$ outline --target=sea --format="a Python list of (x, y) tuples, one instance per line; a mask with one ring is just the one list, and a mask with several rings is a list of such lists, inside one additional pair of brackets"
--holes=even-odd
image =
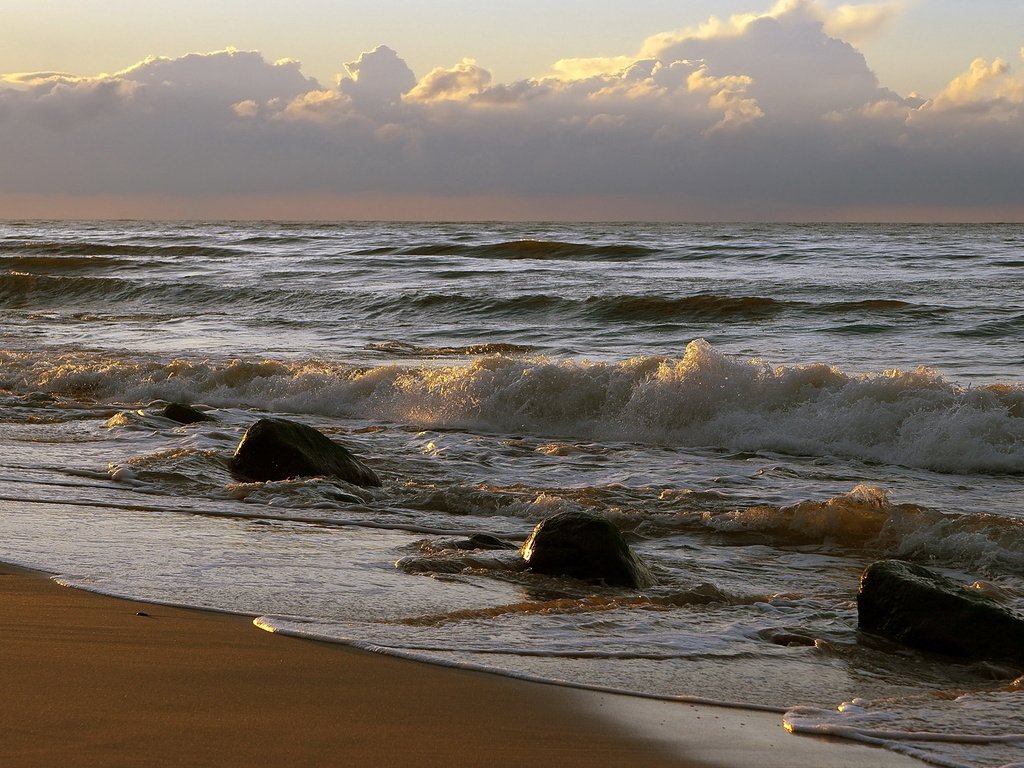
[[(952, 768), (1024, 766), (1024, 669), (932, 656), (857, 631), (856, 596), (860, 572), (873, 561), (894, 557), (925, 565), (1024, 613), (1024, 225), (366, 223), (0, 221), (0, 560), (56, 573), (65, 585), (151, 601), (249, 614), (260, 627), (428, 661), (670, 701), (704, 701), (769, 710), (793, 732), (857, 739)], [(483, 532), (519, 544), (539, 521), (566, 509), (609, 517), (656, 576), (656, 585), (636, 591), (527, 572), (515, 551), (475, 549), (469, 537)], [(382, 488), (361, 488), (327, 477), (251, 483), (231, 475), (227, 463), (247, 427), (267, 414), (309, 424), (350, 448), (382, 477)], [(160, 415), (167, 402), (192, 403), (214, 420), (183, 426)]]

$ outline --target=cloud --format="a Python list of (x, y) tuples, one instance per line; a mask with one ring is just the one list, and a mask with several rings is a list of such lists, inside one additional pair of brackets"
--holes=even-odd
[(491, 81), (491, 73), (477, 65), (474, 59), (463, 59), (460, 63), (449, 69), (439, 67), (431, 71), (413, 88), (407, 94), (408, 100), (425, 102), (449, 100), (463, 100), (480, 94)]
[(257, 102), (245, 101), (235, 104), (233, 108), (239, 116), (255, 119), (262, 114), (271, 118), (289, 121), (301, 121), (324, 124), (338, 124), (352, 113), (353, 99), (340, 90), (314, 90), (302, 94), (285, 103), (282, 99), (273, 99), (262, 108)]
[(372, 108), (393, 105), (399, 102), (402, 96), (416, 85), (416, 76), (405, 62), (389, 47), (382, 45), (372, 51), (361, 55), (358, 59), (345, 65), (348, 76), (339, 78), (339, 90), (351, 98), (356, 105)]
[(35, 86), (49, 82), (74, 82), (80, 79), (68, 73), (60, 72), (29, 72), (25, 73), (10, 73), (0, 75), (0, 84), (17, 88), (23, 88)]
[(617, 56), (615, 57), (573, 58), (559, 59), (552, 67), (552, 74), (555, 78), (565, 80), (573, 80), (584, 79), (597, 76), (614, 75), (627, 69), (636, 61), (636, 57), (626, 56)]
[[(662, 60), (702, 60), (717, 76), (742, 74), (752, 78), (748, 93), (766, 113), (776, 118), (802, 121), (815, 118), (832, 111), (859, 107), (867, 103), (897, 98), (895, 94), (881, 87), (862, 55), (848, 43), (830, 36), (826, 30), (827, 15), (819, 3), (812, 0), (781, 0), (768, 13), (737, 15), (726, 21), (714, 19), (700, 28), (649, 38), (642, 47), (640, 54)], [(849, 18), (862, 18), (868, 14), (843, 6)]]
[(691, 73), (686, 80), (690, 91), (710, 91), (712, 95), (707, 106), (722, 110), (723, 118), (708, 131), (710, 132), (740, 127), (754, 120), (764, 117), (764, 113), (753, 98), (747, 98), (747, 91), (753, 80), (748, 76), (736, 76), (716, 77), (710, 76), (706, 70), (702, 68)]
[(904, 4), (903, 0), (886, 0), (882, 2), (847, 4), (830, 9), (820, 0), (778, 0), (768, 12), (735, 14), (724, 20), (714, 16), (696, 27), (651, 36), (645, 43), (642, 53), (647, 54), (687, 39), (716, 39), (741, 36), (747, 32), (751, 26), (765, 19), (785, 19), (806, 24), (820, 24), (829, 35), (846, 40), (855, 42), (871, 35), (883, 28), (899, 14)]
[(857, 5), (842, 5), (830, 13), (824, 14), (826, 32), (831, 36), (852, 42), (859, 42), (876, 34), (897, 17), (901, 9), (901, 5), (893, 2), (877, 2)]
[(995, 107), (1005, 108), (1014, 105), (1019, 105), (1024, 99), (1024, 81), (1013, 76), (1010, 65), (1004, 60), (997, 58), (990, 62), (982, 58), (976, 58), (971, 64), (968, 70), (954, 78), (936, 97), (929, 107), (945, 110), (963, 108), (974, 111), (981, 110), (990, 111)]
[(258, 52), (230, 50), (172, 58), (149, 58), (112, 75), (82, 76), (58, 72), (21, 73), (0, 78), (1, 196), (122, 199), (238, 200), (301, 201), (322, 217), (326, 200), (372, 200), (398, 219), (425, 210), (480, 214), (490, 204), (496, 217), (532, 210), (544, 216), (698, 218), (804, 218), (885, 217), (889, 211), (1008, 209), (1024, 203), (1019, 177), (1024, 170), (1024, 84), (1006, 61), (978, 59), (932, 99), (905, 99), (881, 85), (858, 50), (836, 34), (866, 33), (889, 19), (894, 5), (877, 3), (831, 10), (813, 0), (784, 0), (767, 10), (647, 38), (633, 55), (558, 60), (545, 76), (508, 83), (495, 83), (489, 71), (470, 58), (417, 77), (397, 52), (382, 45), (350, 62), (333, 87), (306, 77), (295, 60), (266, 61)]

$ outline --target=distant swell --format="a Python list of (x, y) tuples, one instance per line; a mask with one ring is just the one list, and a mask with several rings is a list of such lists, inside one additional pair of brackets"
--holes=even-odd
[[(5, 269), (38, 273), (96, 271), (113, 270), (131, 267), (134, 263), (128, 259), (106, 256), (70, 256), (17, 255), (13, 256), (0, 256), (0, 270)], [(152, 266), (150, 262), (147, 267)]]
[(964, 338), (1019, 338), (1024, 332), (1024, 312), (1014, 317), (1003, 320), (992, 321), (965, 328), (949, 331), (948, 335)]
[(227, 307), (307, 308), (319, 298), (320, 310), (347, 302), (347, 296), (330, 294), (320, 297), (301, 290), (268, 289), (258, 286), (224, 286), (198, 281), (169, 280), (165, 282), (133, 280), (117, 276), (35, 274), (14, 271), (0, 274), (0, 302), (11, 308), (53, 308), (93, 303), (108, 311), (119, 311), (132, 302), (166, 308), (170, 306), (182, 307), (186, 315), (205, 309), (222, 310)]
[[(466, 317), (527, 320), (531, 315), (540, 319), (564, 322), (574, 318), (594, 324), (688, 322), (718, 323), (770, 319), (785, 313), (851, 318), (854, 322), (881, 316), (887, 324), (896, 318), (919, 319), (937, 316), (946, 310), (896, 301), (827, 302), (821, 304), (772, 298), (768, 296), (630, 294), (568, 296), (551, 293), (529, 293), (514, 295), (493, 295), (455, 291), (409, 290), (399, 293), (340, 290), (327, 283), (320, 289), (282, 277), (275, 285), (267, 281), (243, 285), (201, 277), (133, 279), (129, 271), (137, 263), (122, 257), (95, 257), (17, 256), (0, 258), (0, 286), (0, 300), (10, 307), (48, 309), (90, 303), (107, 311), (133, 302), (162, 307), (180, 307), (185, 315), (207, 310), (222, 312), (235, 307), (249, 314), (253, 307), (301, 312), (306, 317), (312, 312), (354, 311), (374, 319), (409, 318), (422, 323), (440, 315), (458, 321)], [(1008, 333), (1020, 325), (1017, 320), (998, 330)], [(161, 265), (153, 260), (147, 260), (147, 269)], [(978, 330), (979, 335), (992, 335), (995, 330)]]
[(86, 354), (39, 358), (15, 353), (0, 354), (1, 386), (19, 392), (43, 391), (110, 402), (145, 402), (157, 398), (204, 402), (214, 405), (384, 420), (426, 428), (452, 428), (744, 451), (766, 451), (814, 457), (840, 457), (947, 472), (1024, 474), (1024, 385), (1010, 384), (962, 389), (927, 369), (853, 376), (825, 364), (780, 367), (728, 357), (701, 340), (689, 343), (683, 358), (640, 357), (617, 363), (593, 363), (485, 355), (465, 365), (420, 368), (391, 365), (366, 369), (324, 362), (228, 361), (224, 363), (121, 359)]
[(380, 342), (368, 345), (369, 349), (398, 357), (441, 357), (479, 355), (520, 354), (535, 351), (533, 346), (508, 343), (485, 343), (462, 346), (448, 346), (430, 347), (401, 342)]
[(201, 246), (178, 243), (162, 245), (148, 245), (121, 243), (67, 241), (32, 241), (16, 242), (6, 241), (0, 243), (0, 256), (48, 256), (61, 257), (124, 256), (147, 257), (236, 257), (245, 252), (238, 249), (213, 246)]
[(355, 255), (459, 256), (471, 258), (512, 260), (521, 259), (586, 260), (627, 260), (641, 258), (658, 252), (651, 249), (631, 244), (611, 244), (599, 245), (526, 239), (506, 241), (492, 244), (472, 245), (453, 243), (428, 243), (396, 248), (377, 248), (360, 251)]
[(736, 297), (713, 295), (696, 295), (685, 297), (643, 296), (624, 296), (596, 297), (586, 300), (585, 306), (589, 314), (604, 320), (637, 320), (660, 321), (684, 318), (693, 320), (735, 318), (754, 318), (774, 315), (794, 305), (764, 297)]

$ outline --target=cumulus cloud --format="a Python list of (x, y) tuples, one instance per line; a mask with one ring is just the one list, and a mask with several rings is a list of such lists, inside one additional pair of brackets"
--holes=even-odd
[(81, 79), (68, 73), (60, 72), (47, 72), (33, 72), (0, 74), (0, 85), (8, 86), (17, 88), (33, 86), (48, 82), (73, 82)]
[(429, 73), (413, 88), (408, 93), (408, 100), (417, 101), (463, 100), (480, 94), (491, 81), (491, 73), (479, 66), (473, 59), (464, 59), (452, 68), (437, 67)]
[[(714, 19), (698, 29), (651, 37), (643, 45), (640, 54), (664, 60), (703, 60), (716, 76), (741, 74), (752, 78), (749, 93), (766, 113), (781, 119), (804, 121), (838, 109), (855, 108), (871, 102), (896, 98), (895, 94), (881, 87), (862, 54), (845, 41), (829, 36), (826, 27), (829, 17), (818, 2), (811, 0), (781, 0), (768, 13), (737, 15), (725, 21)], [(853, 11), (847, 11), (851, 18), (857, 17)]]
[(762, 13), (755, 12), (735, 14), (725, 19), (713, 16), (698, 26), (675, 32), (664, 32), (652, 36), (645, 42), (642, 52), (648, 54), (687, 39), (713, 39), (742, 36), (751, 26), (765, 19), (786, 19), (803, 23), (820, 24), (829, 35), (851, 41), (856, 41), (877, 32), (898, 15), (904, 2), (899, 0), (841, 5), (833, 9), (828, 8), (821, 0), (778, 0), (771, 9)]
[(553, 76), (559, 79), (568, 80), (575, 80), (598, 76), (617, 74), (629, 68), (636, 61), (636, 57), (626, 56), (617, 56), (615, 57), (580, 58), (569, 58), (557, 60), (552, 68)]
[(260, 104), (250, 101), (245, 101), (235, 105), (235, 112), (243, 117), (254, 118), (263, 113), (274, 119), (280, 119), (288, 121), (304, 121), (325, 124), (337, 124), (351, 114), (353, 100), (341, 90), (314, 90), (302, 94), (286, 102), (280, 99), (273, 99), (261, 110)]
[(417, 84), (415, 75), (405, 62), (389, 47), (382, 45), (372, 51), (361, 55), (358, 59), (345, 65), (348, 75), (339, 79), (339, 90), (351, 98), (355, 104), (371, 108), (394, 105), (410, 90)]
[(870, 37), (884, 28), (897, 17), (901, 9), (899, 4), (892, 2), (878, 2), (856, 5), (843, 5), (830, 12), (824, 12), (825, 30), (831, 36), (853, 42), (858, 42)]
[[(504, 201), (491, 215), (502, 216), (516, 200), (577, 201), (599, 196), (612, 202), (592, 215), (745, 218), (874, 216), (888, 207), (1021, 205), (1024, 146), (1021, 126), (1024, 84), (1006, 61), (979, 59), (931, 99), (905, 99), (881, 85), (863, 57), (842, 35), (864, 35), (890, 19), (894, 5), (879, 3), (830, 9), (815, 0), (782, 0), (765, 12), (712, 20), (698, 28), (651, 36), (631, 55), (556, 61), (547, 75), (511, 83), (494, 83), (490, 71), (469, 58), (417, 77), (397, 52), (382, 45), (350, 62), (333, 87), (307, 78), (296, 61), (267, 62), (258, 52), (233, 50), (146, 60), (114, 74), (86, 77), (57, 72), (21, 73), (0, 78), (1, 195), (317, 196), (454, 198)], [(564, 203), (574, 216), (587, 216), (585, 205)], [(557, 204), (543, 210), (559, 216)]]
[(1024, 98), (1024, 81), (1012, 76), (1010, 64), (998, 58), (990, 62), (978, 57), (971, 64), (968, 70), (954, 78), (941, 93), (937, 95), (932, 105), (938, 109), (949, 109), (962, 108), (987, 110), (995, 106), (1005, 106), (1009, 104), (1019, 104)]
[(702, 68), (691, 73), (686, 80), (690, 91), (710, 91), (712, 95), (708, 103), (709, 107), (722, 110), (723, 118), (709, 130), (712, 131), (736, 128), (764, 116), (763, 112), (754, 99), (746, 97), (747, 91), (753, 80), (748, 76), (736, 76), (716, 77), (710, 76), (706, 70)]

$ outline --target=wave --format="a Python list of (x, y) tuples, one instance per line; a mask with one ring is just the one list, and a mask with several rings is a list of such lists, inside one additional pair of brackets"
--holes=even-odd
[(221, 311), (228, 307), (307, 308), (318, 300), (321, 309), (335, 308), (349, 302), (347, 295), (326, 293), (318, 297), (305, 290), (270, 289), (259, 286), (225, 286), (195, 281), (169, 280), (165, 282), (136, 280), (115, 276), (56, 275), (10, 271), (0, 274), (0, 301), (12, 308), (41, 308), (50, 309), (67, 306), (78, 307), (83, 302), (91, 303), (99, 308), (122, 312), (126, 303), (145, 303), (147, 307), (180, 307), (184, 315), (210, 309)]
[(424, 428), (451, 428), (690, 447), (844, 458), (952, 473), (1024, 474), (1024, 387), (1014, 383), (964, 389), (929, 369), (851, 375), (826, 364), (774, 367), (760, 360), (747, 361), (724, 355), (702, 339), (689, 343), (682, 358), (639, 357), (614, 364), (490, 355), (463, 365), (424, 368), (395, 365), (356, 367), (320, 360), (294, 362), (238, 360), (221, 361), (134, 359), (85, 353), (41, 357), (31, 353), (1, 352), (2, 387), (18, 392), (44, 392), (109, 402), (147, 402), (154, 399), (194, 401), (222, 407), (243, 407), (389, 421)]
[(949, 331), (947, 335), (963, 338), (1017, 338), (1024, 330), (1024, 312), (1008, 319), (990, 321), (966, 328)]
[[(26, 272), (42, 273), (116, 270), (130, 268), (138, 264), (130, 259), (116, 257), (91, 255), (81, 256), (17, 255), (0, 257), (0, 269), (6, 269), (18, 272)], [(152, 263), (146, 263), (146, 268), (153, 267)]]
[(545, 294), (530, 294), (508, 297), (496, 297), (476, 296), (454, 293), (433, 293), (411, 292), (392, 297), (375, 297), (360, 302), (360, 308), (372, 315), (386, 316), (398, 313), (421, 312), (433, 314), (439, 313), (468, 314), (483, 316), (499, 316), (520, 315), (525, 313), (572, 312), (578, 305), (574, 300)]
[(926, 693), (871, 701), (860, 698), (845, 702), (832, 710), (804, 707), (793, 707), (784, 714), (784, 726), (788, 732), (840, 738), (884, 748), (945, 768), (976, 768), (980, 766), (1002, 766), (1008, 768), (1021, 765), (1019, 759), (1024, 739), (1019, 716), (1019, 691), (1012, 686), (998, 690), (961, 692), (957, 695)]
[(736, 297), (707, 294), (679, 297), (626, 294), (622, 295), (592, 296), (578, 299), (546, 294), (529, 294), (506, 297), (492, 297), (447, 293), (415, 293), (396, 298), (384, 298), (368, 304), (367, 309), (382, 313), (414, 309), (433, 312), (470, 313), (483, 316), (504, 316), (528, 313), (552, 313), (571, 314), (598, 322), (663, 322), (676, 320), (713, 321), (728, 319), (757, 319), (771, 316), (799, 305), (762, 297)]
[[(16, 257), (0, 257), (0, 287), (0, 300), (13, 307), (50, 309), (87, 303), (115, 308), (124, 303), (141, 302), (154, 306), (176, 306), (186, 313), (258, 306), (286, 311), (301, 310), (304, 316), (317, 310), (334, 312), (341, 309), (373, 318), (445, 314), (455, 317), (507, 318), (537, 315), (579, 319), (595, 323), (683, 322), (706, 323), (767, 320), (784, 313), (865, 316), (885, 315), (888, 323), (896, 316), (908, 319), (934, 319), (943, 309), (885, 300), (822, 303), (782, 300), (764, 296), (736, 296), (708, 293), (679, 296), (629, 293), (575, 297), (544, 293), (501, 296), (435, 291), (404, 291), (400, 293), (355, 292), (333, 289), (328, 281), (318, 291), (305, 284), (292, 287), (288, 273), (272, 284), (231, 285), (193, 277), (186, 279), (133, 279), (123, 273), (139, 264), (119, 257)], [(146, 268), (158, 266), (147, 261)]]
[(84, 300), (96, 300), (116, 302), (124, 300), (134, 284), (130, 281), (119, 278), (93, 277), (71, 277), (33, 274), (22, 272), (9, 272), (0, 276), (0, 300), (10, 307), (53, 306)]
[(714, 320), (739, 317), (758, 318), (774, 315), (796, 304), (763, 297), (735, 297), (706, 294), (683, 297), (674, 297), (637, 295), (595, 297), (585, 300), (584, 305), (592, 316), (606, 320), (640, 320), (661, 321), (684, 318), (695, 320)]
[(189, 313), (209, 309), (223, 310), (234, 307), (249, 309), (254, 306), (287, 310), (334, 310), (346, 308), (364, 312), (371, 318), (424, 313), (452, 313), (502, 317), (532, 312), (572, 312), (578, 305), (574, 301), (544, 294), (499, 298), (492, 298), (459, 294), (410, 292), (392, 296), (353, 296), (346, 292), (328, 290), (312, 291), (307, 288), (272, 287), (263, 285), (229, 286), (196, 280), (142, 281), (115, 275), (39, 274), (23, 271), (0, 272), (0, 301), (11, 307), (50, 309), (65, 306), (77, 306), (84, 302), (120, 309), (124, 303), (141, 302), (154, 306), (176, 306)]
[(510, 260), (526, 259), (545, 260), (605, 260), (609, 261), (638, 259), (657, 253), (656, 250), (628, 243), (595, 245), (558, 241), (522, 239), (488, 244), (426, 243), (401, 247), (381, 247), (358, 250), (354, 255), (368, 256), (385, 255), (426, 256), (458, 256), (472, 258)]
[(243, 249), (204, 245), (191, 245), (183, 243), (148, 245), (133, 243), (118, 243), (70, 241), (0, 241), (0, 254), (7, 256), (49, 256), (58, 258), (108, 256), (121, 256), (179, 258), (194, 257), (202, 258), (237, 257), (245, 254)]
[(410, 293), (400, 297), (375, 299), (363, 305), (367, 311), (381, 314), (414, 311), (444, 312), (485, 316), (518, 316), (528, 313), (573, 315), (597, 322), (662, 322), (683, 320), (712, 322), (730, 319), (758, 319), (771, 316), (798, 305), (762, 297), (735, 297), (706, 294), (678, 297), (627, 294), (623, 295), (593, 296), (578, 299), (546, 294), (529, 294), (506, 297), (491, 297), (449, 293)]
[(366, 348), (397, 357), (416, 357), (414, 358), (484, 355), (521, 354), (535, 351), (535, 347), (527, 345), (508, 343), (483, 343), (464, 346), (420, 346), (405, 342), (390, 341), (369, 344)]
[(236, 240), (234, 242), (245, 245), (276, 245), (274, 246), (303, 244), (315, 241), (328, 239), (322, 235), (309, 234), (293, 235), (276, 234), (272, 235), (255, 235), (243, 237)]
[(763, 533), (784, 544), (824, 544), (855, 549), (872, 549), (880, 554), (929, 563), (941, 562), (950, 566), (985, 572), (1024, 572), (1024, 520), (977, 513), (966, 515), (947, 514), (915, 504), (892, 504), (883, 489), (860, 484), (847, 494), (820, 501), (809, 500), (786, 506), (758, 506), (719, 512), (704, 512), (699, 520), (703, 526), (724, 533)]

